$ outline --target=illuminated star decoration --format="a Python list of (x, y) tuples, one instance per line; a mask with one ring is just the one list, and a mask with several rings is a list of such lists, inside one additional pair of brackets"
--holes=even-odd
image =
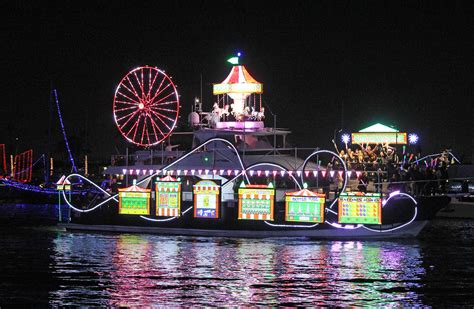
[(419, 138), (417, 134), (413, 133), (412, 133), (410, 134), (409, 134), (408, 138), (409, 144), (416, 144), (418, 142)]
[(348, 144), (350, 140), (350, 136), (347, 134), (343, 134), (341, 137), (342, 141), (346, 144)]

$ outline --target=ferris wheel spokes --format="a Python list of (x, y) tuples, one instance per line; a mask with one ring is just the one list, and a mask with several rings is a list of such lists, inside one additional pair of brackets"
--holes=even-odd
[(135, 69), (128, 73), (122, 80), (117, 88), (114, 99), (114, 118), (117, 126), (122, 135), (129, 141), (137, 145), (146, 147), (158, 144), (166, 138), (174, 128), (176, 124), (179, 112), (179, 97), (177, 93), (176, 88), (171, 79), (162, 71), (156, 68), (146, 66)]

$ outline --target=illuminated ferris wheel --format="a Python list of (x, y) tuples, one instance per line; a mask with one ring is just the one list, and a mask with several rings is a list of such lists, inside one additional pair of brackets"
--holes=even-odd
[(172, 81), (170, 77), (161, 70), (155, 67), (144, 66), (132, 70), (123, 78), (116, 89), (114, 99), (113, 110), (115, 122), (121, 134), (130, 142), (140, 146), (148, 147), (158, 144), (168, 137), (176, 125), (179, 113), (179, 96), (175, 85)]

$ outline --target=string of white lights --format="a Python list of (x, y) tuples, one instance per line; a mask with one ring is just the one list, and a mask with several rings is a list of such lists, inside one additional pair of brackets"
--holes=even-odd
[[(283, 171), (288, 172), (288, 169), (280, 165), (275, 163), (265, 162), (259, 162), (261, 163), (256, 163), (247, 167), (246, 171), (249, 171), (256, 167), (261, 166), (267, 166), (265, 165), (276, 167), (282, 170)], [(300, 184), (295, 177), (291, 174), (290, 175), (290, 176), (301, 191), (301, 186)]]
[[(155, 222), (164, 222), (171, 221), (178, 218), (177, 216), (172, 217), (164, 219), (154, 219), (143, 216), (141, 216), (139, 217), (148, 221)], [(182, 215), (187, 213), (187, 212), (193, 208), (192, 206), (186, 209), (186, 210), (182, 212)]]
[(414, 213), (413, 217), (407, 222), (401, 225), (394, 228), (386, 229), (382, 230), (378, 230), (363, 226), (366, 229), (370, 231), (382, 233), (385, 232), (389, 232), (397, 230), (410, 224), (416, 219), (417, 215), (417, 206), (418, 204), (416, 200), (410, 195), (402, 192), (396, 191), (390, 194), (388, 199), (383, 203), (382, 207), (385, 207), (389, 201), (389, 200), (398, 195), (405, 196), (411, 199), (414, 204), (415, 204)]
[(328, 222), (330, 221), (325, 220), (325, 223), (330, 225), (336, 228), (341, 229), (351, 229), (349, 230), (357, 229), (363, 226), (362, 224), (359, 224), (355, 226), (353, 225), (344, 225), (344, 226), (338, 223), (332, 222)]
[[(423, 157), (414, 161), (414, 163), (417, 163), (424, 160), (428, 158), (435, 157), (435, 156), (438, 157), (442, 155), (442, 153), (437, 153), (435, 154), (431, 154)], [(446, 152), (451, 155), (456, 161), (459, 165), (460, 161), (452, 152), (448, 151)]]
[(90, 212), (96, 209), (111, 200), (115, 200), (117, 202), (119, 201), (115, 198), (119, 195), (118, 194), (112, 195), (93, 182), (87, 178), (79, 174), (74, 173), (67, 176), (66, 176), (64, 181), (69, 180), (69, 178), (74, 177), (78, 177), (83, 179), (91, 184), (97, 188), (109, 197), (105, 200), (100, 203), (89, 209), (84, 210), (77, 208), (70, 203), (67, 199), (67, 198), (66, 194), (64, 190), (62, 191), (62, 195), (68, 206), (75, 211), (85, 213)]
[(267, 221), (263, 221), (268, 225), (274, 227), (281, 227), (298, 228), (311, 228), (315, 227), (320, 224), (318, 223), (311, 225), (294, 225), (278, 224), (274, 224)]
[[(342, 187), (340, 191), (338, 192), (344, 192), (347, 186), (348, 180), (347, 166), (346, 165), (344, 161), (339, 155), (332, 151), (326, 150), (316, 150), (306, 158), (302, 165), (302, 168), (303, 172), (301, 175), (301, 180), (303, 183), (303, 175), (305, 175), (305, 169), (308, 162), (313, 156), (318, 155), (321, 153), (327, 153), (333, 155), (340, 162), (343, 167), (344, 177), (344, 182)], [(333, 201), (328, 208), (332, 209), (337, 200), (338, 196), (335, 196)]]
[[(220, 141), (225, 143), (228, 144), (235, 153), (236, 154), (240, 164), (242, 170), (245, 170), (245, 168), (242, 160), (237, 150), (234, 145), (230, 142), (222, 138), (211, 138), (200, 145), (191, 150), (189, 153), (185, 154), (179, 158), (162, 168), (162, 170), (167, 170), (171, 167), (180, 162), (203, 147), (208, 144), (215, 141)], [(139, 185), (145, 181), (152, 178), (156, 176), (160, 173), (159, 172), (155, 172), (155, 173), (146, 177), (139, 182), (137, 182), (137, 185)], [(249, 182), (248, 175), (243, 175), (247, 178), (247, 182)]]
[[(221, 141), (226, 143), (230, 145), (232, 149), (235, 153), (236, 154), (242, 169), (243, 170), (245, 169), (244, 166), (243, 162), (237, 150), (233, 144), (226, 140), (222, 138), (211, 138), (202, 144), (196, 147), (188, 153), (182, 156), (176, 160), (164, 167), (163, 170), (167, 170), (170, 167), (178, 163), (186, 158), (198, 150), (211, 142), (216, 141)], [(136, 184), (138, 185), (158, 175), (157, 171), (156, 173), (153, 174), (143, 179), (139, 182)], [(160, 219), (152, 219), (144, 216), (140, 216), (140, 218), (150, 221), (159, 222)], [(163, 219), (163, 221), (170, 221), (175, 219), (179, 217), (173, 217), (171, 218)], [(247, 178), (247, 182), (249, 182), (247, 175), (243, 175)], [(188, 208), (183, 214), (187, 212), (190, 208)], [(237, 178), (238, 176), (234, 177)]]

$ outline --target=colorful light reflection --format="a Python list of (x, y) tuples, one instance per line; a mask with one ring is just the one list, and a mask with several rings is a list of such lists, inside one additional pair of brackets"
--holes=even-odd
[[(303, 241), (275, 241), (244, 239), (230, 241), (223, 238), (181, 238), (152, 235), (101, 235), (77, 233), (70, 235), (59, 234), (53, 243), (51, 270), (61, 279), (76, 276), (78, 269), (82, 270), (80, 280), (63, 280), (61, 288), (50, 293), (50, 304), (57, 306), (77, 302), (79, 297), (93, 306), (99, 305), (142, 307), (159, 306), (180, 306), (185, 302), (194, 306), (273, 306), (277, 304), (291, 304), (305, 307), (324, 306), (375, 306), (414, 307), (426, 305), (419, 289), (421, 285), (420, 278), (427, 274), (419, 246), (404, 243), (344, 241), (325, 242)], [(90, 289), (90, 283), (99, 284), (103, 289)]]

